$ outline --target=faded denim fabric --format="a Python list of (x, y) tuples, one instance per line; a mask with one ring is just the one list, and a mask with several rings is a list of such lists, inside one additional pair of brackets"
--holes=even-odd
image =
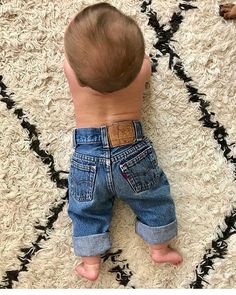
[(168, 181), (164, 173), (158, 165), (156, 154), (151, 141), (143, 135), (142, 126), (140, 121), (133, 121), (136, 137), (136, 143), (111, 148), (108, 141), (107, 127), (103, 126), (99, 128), (80, 128), (74, 129), (73, 134), (74, 153), (71, 158), (71, 163), (69, 177), (69, 200), (68, 213), (72, 221), (73, 227), (73, 242), (75, 255), (82, 256), (93, 256), (102, 254), (112, 247), (109, 229), (112, 216), (112, 207), (115, 196), (120, 198), (128, 204), (137, 216), (135, 232), (149, 244), (157, 244), (166, 242), (177, 236), (177, 223), (175, 213), (175, 206), (170, 193), (170, 189)]

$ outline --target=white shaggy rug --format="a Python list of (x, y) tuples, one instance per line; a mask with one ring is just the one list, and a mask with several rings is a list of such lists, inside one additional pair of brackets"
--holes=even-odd
[(107, 1), (136, 19), (144, 34), (147, 54), (151, 56), (153, 64), (153, 73), (150, 86), (145, 93), (145, 100), (143, 108), (143, 119), (145, 131), (153, 139), (160, 164), (168, 176), (176, 206), (180, 234), (173, 244), (182, 254), (185, 260), (182, 266), (156, 265), (150, 261), (148, 247), (134, 232), (134, 215), (128, 207), (118, 199), (115, 203), (111, 232), (114, 247), (103, 257), (101, 274), (96, 282), (88, 282), (75, 274), (73, 268), (81, 259), (74, 256), (71, 237), (71, 222), (67, 215), (67, 182), (69, 159), (72, 152), (71, 133), (74, 126), (73, 106), (63, 72), (63, 35), (65, 26), (77, 11), (97, 1), (81, 0), (0, 0), (0, 200), (0, 288), (236, 288), (236, 188), (235, 184), (236, 164), (236, 21), (226, 21), (219, 16), (218, 7), (224, 1), (204, 0), (195, 1), (173, 0), (119, 0)]

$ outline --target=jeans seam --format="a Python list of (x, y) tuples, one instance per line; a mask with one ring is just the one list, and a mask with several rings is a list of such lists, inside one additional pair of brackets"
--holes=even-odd
[(80, 154), (76, 152), (74, 153), (72, 159), (74, 156), (75, 160), (76, 158), (79, 159), (90, 161), (94, 162), (95, 163), (100, 163), (104, 164), (106, 162), (106, 158), (104, 157), (105, 158), (101, 157), (96, 157), (88, 155), (82, 154)]
[(138, 146), (131, 147), (125, 151), (122, 152), (114, 156), (112, 156), (112, 160), (113, 162), (117, 162), (121, 160), (123, 158), (128, 156), (132, 156), (134, 154), (138, 151), (142, 150), (146, 145), (147, 147), (147, 142), (145, 138), (143, 142), (140, 142)]
[(111, 170), (110, 168), (108, 172), (107, 173), (108, 182), (107, 180), (108, 184), (108, 185), (112, 194), (115, 195), (115, 193), (116, 195), (113, 181), (112, 172), (111, 174)]

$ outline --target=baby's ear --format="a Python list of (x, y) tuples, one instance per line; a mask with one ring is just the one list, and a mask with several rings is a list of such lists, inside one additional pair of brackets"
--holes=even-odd
[(144, 66), (143, 64), (144, 71), (145, 81), (148, 82), (150, 81), (152, 72), (151, 67), (151, 63), (149, 58), (147, 55), (147, 58), (144, 58)]
[(67, 62), (66, 57), (64, 57), (63, 66), (64, 73), (67, 79)]
[(145, 59), (146, 59), (150, 60), (149, 56), (145, 53), (144, 58)]
[(64, 73), (67, 79), (69, 79), (70, 74), (71, 76), (71, 71), (73, 71), (70, 66), (66, 57), (65, 55), (64, 59), (63, 64)]
[(82, 86), (78, 81), (75, 74), (68, 61), (65, 56), (65, 58), (63, 64), (64, 72), (69, 85), (70, 91), (72, 96), (75, 96), (81, 88)]
[(63, 64), (64, 72), (65, 75), (69, 83), (70, 81), (76, 83), (74, 82), (78, 82), (77, 81), (75, 74), (68, 61), (66, 57), (67, 56), (65, 56)]

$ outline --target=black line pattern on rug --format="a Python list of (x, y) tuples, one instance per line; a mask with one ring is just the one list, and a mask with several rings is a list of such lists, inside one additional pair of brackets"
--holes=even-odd
[[(182, 13), (174, 13), (172, 17), (170, 22), (171, 26), (171, 30), (170, 33), (172, 33), (172, 37), (179, 27), (180, 23), (181, 23), (183, 18), (181, 14)], [(163, 50), (161, 51), (163, 54), (167, 54), (167, 52), (170, 56), (169, 67), (173, 66), (173, 61), (175, 57), (179, 59), (179, 57), (169, 45), (166, 48), (164, 45), (166, 41), (164, 40), (165, 41), (161, 43), (160, 42), (159, 47), (163, 46)], [(181, 67), (181, 63), (177, 64), (177, 63), (174, 65), (175, 69), (179, 75), (183, 75), (185, 73), (184, 72)], [(194, 6), (186, 4), (180, 4), (179, 7), (182, 10), (187, 10), (195, 8)], [(151, 57), (153, 64), (153, 72), (155, 71), (157, 64), (157, 59), (154, 59), (160, 57), (160, 55), (156, 55), (155, 57)], [(150, 1), (149, 3), (146, 1), (142, 3), (146, 3), (148, 5), (152, 2)], [(160, 29), (164, 29), (165, 25), (164, 25), (160, 27)], [(168, 43), (174, 40), (169, 39)], [(141, 8), (145, 9), (145, 5)], [(163, 32), (167, 34), (167, 30)], [(167, 49), (166, 53), (163, 52)], [(185, 2), (191, 2), (186, 0)], [(157, 47), (158, 51), (160, 49)], [(185, 78), (187, 79), (187, 75)], [(187, 81), (191, 81), (191, 79)], [(26, 252), (29, 253), (29, 251)], [(181, 72), (182, 69), (182, 74)]]
[[(195, 103), (199, 103), (202, 116), (198, 121), (202, 121), (203, 126), (205, 127), (214, 129), (214, 138), (220, 146), (224, 156), (227, 160), (235, 165), (236, 163), (236, 158), (232, 156), (230, 146), (236, 144), (234, 143), (229, 144), (226, 139), (228, 135), (223, 125), (218, 122), (213, 120), (215, 113), (208, 111), (207, 107), (211, 104), (201, 97), (206, 95), (199, 92), (197, 88), (188, 83), (193, 81), (192, 78), (187, 75), (184, 69), (183, 63), (181, 61), (179, 56), (170, 45), (170, 41), (174, 41), (172, 38), (174, 34), (178, 29), (183, 20), (182, 12), (183, 10), (196, 9), (197, 7), (190, 4), (179, 3), (180, 12), (174, 13), (169, 23), (170, 29), (165, 29), (166, 24), (160, 26), (157, 17), (157, 13), (150, 7), (152, 0), (143, 1), (141, 6), (142, 8), (141, 12), (146, 13), (149, 18), (148, 24), (155, 30), (158, 40), (153, 46), (164, 55), (169, 54), (169, 67), (185, 84), (185, 86), (189, 94), (189, 101)], [(221, 238), (218, 234), (218, 238), (212, 241), (212, 248), (207, 250), (201, 263), (196, 266), (196, 280), (190, 284), (190, 288), (203, 288), (203, 282), (207, 283), (204, 277), (209, 274), (209, 270), (213, 268), (214, 260), (217, 258), (223, 258), (227, 253), (228, 246), (226, 240), (232, 235), (236, 233), (235, 227), (236, 221), (236, 209), (233, 209), (230, 215), (225, 217), (225, 223), (227, 226), (225, 230), (221, 230)], [(162, 57), (158, 53), (154, 58), (151, 56), (152, 61), (157, 65), (157, 58)], [(192, 1), (184, 1), (188, 3)], [(234, 172), (236, 176), (236, 168)]]
[(3, 78), (1, 74), (0, 76), (0, 94), (2, 97), (0, 101), (4, 102), (9, 110), (14, 108), (14, 113), (21, 122), (21, 126), (28, 132), (28, 136), (30, 141), (30, 149), (34, 151), (39, 159), (49, 167), (49, 171), (50, 175), (52, 181), (56, 183), (57, 187), (61, 188), (65, 188), (68, 186), (67, 179), (63, 178), (60, 178), (60, 174), (63, 173), (68, 173), (68, 172), (60, 170), (56, 171), (55, 168), (54, 159), (52, 155), (47, 152), (47, 151), (40, 148), (39, 134), (35, 125), (30, 123), (27, 118), (25, 113), (23, 112), (22, 108), (16, 108), (15, 105), (15, 101), (10, 97), (15, 93), (10, 93), (9, 96), (6, 92), (6, 86), (3, 82), (2, 80)]
[[(1, 98), (0, 101), (4, 102), (9, 110), (14, 108), (14, 113), (21, 122), (21, 126), (28, 131), (28, 135), (30, 140), (30, 149), (36, 153), (37, 157), (41, 159), (43, 163), (49, 166), (50, 175), (51, 180), (56, 183), (57, 187), (62, 188), (68, 188), (68, 183), (66, 178), (60, 178), (60, 173), (68, 173), (64, 171), (56, 171), (54, 165), (54, 160), (53, 156), (46, 151), (40, 148), (40, 142), (38, 138), (38, 132), (36, 126), (32, 124), (30, 124), (26, 118), (26, 116), (21, 108), (16, 108), (14, 100), (10, 97), (14, 94), (12, 92), (9, 96), (6, 92), (7, 87), (2, 80), (3, 78), (0, 74), (0, 94)], [(46, 216), (47, 222), (46, 226), (43, 226), (38, 223), (33, 227), (36, 229), (42, 231), (37, 238), (35, 242), (31, 242), (32, 246), (27, 248), (21, 248), (20, 251), (25, 254), (17, 257), (21, 262), (20, 269), (18, 270), (7, 271), (4, 277), (0, 286), (0, 289), (3, 288), (11, 289), (13, 286), (13, 281), (18, 281), (18, 276), (21, 271), (27, 271), (27, 267), (26, 265), (30, 263), (31, 259), (35, 253), (41, 249), (39, 243), (43, 240), (47, 240), (50, 238), (47, 232), (48, 229), (53, 229), (53, 224), (57, 219), (59, 214), (62, 210), (68, 198), (68, 189), (65, 197), (61, 198), (61, 202), (57, 205), (49, 208), (50, 214)]]
[[(120, 249), (115, 252), (110, 252), (110, 251), (106, 253), (101, 256), (101, 259), (105, 262), (109, 259), (116, 265), (109, 270), (109, 272), (114, 273), (116, 273), (116, 279), (120, 285), (126, 287), (130, 281), (130, 279), (133, 274), (134, 273), (130, 270), (129, 265), (127, 262), (127, 259), (120, 260), (119, 258), (122, 252), (122, 250)], [(132, 285), (131, 288), (135, 289), (134, 285), (133, 287)]]
[[(148, 24), (155, 30), (158, 40), (153, 46), (164, 55), (169, 54), (169, 68), (173, 67), (173, 61), (175, 57), (178, 58), (180, 57), (175, 53), (174, 49), (170, 46), (170, 42), (174, 40), (172, 38), (174, 34), (178, 31), (179, 27), (183, 20), (182, 11), (186, 10), (195, 9), (198, 7), (189, 4), (181, 3), (179, 5), (180, 11), (174, 12), (170, 20), (167, 24), (160, 25), (158, 20), (157, 13), (150, 7), (152, 0), (143, 1), (141, 5), (141, 12), (146, 13), (149, 18)], [(157, 59), (161, 57), (157, 52), (155, 56), (151, 55), (150, 57), (152, 61), (152, 72), (156, 72), (157, 63)], [(165, 27), (169, 24), (170, 28), (165, 30)]]
[[(22, 109), (16, 108), (15, 107), (15, 102), (11, 96), (15, 93), (11, 93), (9, 96), (6, 92), (7, 86), (2, 82), (3, 77), (0, 74), (0, 96), (2, 96), (1, 101), (6, 103), (8, 110), (15, 108), (15, 109), (14, 112), (18, 119), (22, 120), (21, 125), (23, 128), (27, 129), (30, 142), (30, 149), (32, 149), (42, 161), (45, 164), (49, 166), (51, 176), (51, 180), (56, 183), (59, 188), (68, 188), (68, 183), (67, 179), (60, 179), (60, 173), (69, 173), (65, 171), (55, 171), (54, 164), (54, 158), (47, 151), (40, 149), (40, 142), (38, 138), (38, 133), (37, 129), (35, 125), (29, 123)], [(32, 242), (32, 247), (23, 248), (19, 250), (25, 254), (17, 257), (21, 262), (20, 269), (18, 270), (6, 271), (6, 273), (2, 280), (2, 284), (0, 284), (0, 289), (6, 288), (10, 290), (13, 286), (13, 281), (18, 281), (18, 277), (20, 272), (24, 271), (28, 271), (27, 266), (30, 262), (35, 253), (42, 249), (39, 244), (42, 240), (47, 241), (50, 237), (47, 232), (48, 229), (53, 229), (53, 225), (56, 221), (60, 213), (63, 209), (68, 199), (68, 189), (65, 196), (66, 197), (61, 198), (62, 202), (52, 208), (48, 208), (52, 214), (47, 217), (46, 216), (47, 222), (46, 226), (43, 226), (38, 223), (34, 226), (35, 229), (43, 231), (38, 237), (35, 242)], [(112, 272), (116, 272), (116, 279), (120, 285), (127, 286), (133, 273), (130, 271), (128, 263), (124, 263), (128, 260), (124, 259), (118, 264), (109, 271)], [(109, 255), (114, 257), (118, 256), (123, 252), (119, 249), (119, 253), (106, 252), (107, 258)], [(111, 260), (114, 262), (119, 262), (114, 258)]]
[(42, 249), (39, 245), (39, 244), (42, 240), (46, 241), (50, 239), (50, 237), (47, 231), (53, 229), (53, 225), (57, 219), (63, 208), (66, 203), (66, 201), (68, 198), (68, 189), (67, 192), (64, 198), (62, 198), (63, 202), (60, 203), (52, 208), (48, 209), (50, 210), (52, 214), (47, 217), (46, 216), (47, 222), (46, 226), (39, 225), (35, 225), (34, 228), (35, 228), (42, 231), (42, 233), (37, 237), (36, 241), (31, 243), (32, 245), (31, 247), (23, 248), (19, 249), (24, 254), (20, 256), (20, 255), (16, 257), (21, 261), (20, 268), (19, 270), (6, 271), (6, 273), (2, 280), (2, 284), (0, 284), (0, 289), (12, 289), (13, 287), (13, 281), (17, 281), (18, 283), (18, 279), (20, 272), (24, 271), (28, 271), (27, 265), (31, 262), (32, 257), (41, 249)]
[(196, 289), (200, 289), (204, 287), (203, 282), (209, 284), (204, 278), (207, 274), (208, 276), (210, 269), (214, 270), (214, 260), (218, 258), (219, 259), (224, 259), (224, 257), (228, 252), (228, 246), (226, 240), (230, 238), (232, 235), (236, 234), (236, 209), (233, 209), (232, 213), (228, 216), (225, 217), (225, 222), (227, 226), (224, 230), (220, 229), (222, 234), (218, 234), (218, 238), (212, 241), (211, 249), (207, 249), (202, 261), (196, 268), (196, 280), (190, 284), (190, 287)]
[[(57, 185), (62, 183), (58, 182), (58, 176), (60, 175), (56, 174), (64, 171), (55, 171), (54, 166), (54, 158), (45, 151), (39, 149), (38, 135), (34, 126), (24, 119), (21, 124), (23, 128), (25, 128), (29, 131), (30, 139), (32, 140), (31, 144), (31, 148), (36, 151), (37, 155), (41, 158), (44, 163), (50, 165), (51, 177), (54, 182), (56, 180)], [(129, 281), (129, 279), (132, 275), (132, 272), (130, 270), (128, 273), (124, 271), (130, 268), (128, 264), (123, 264), (122, 266), (118, 265), (110, 270), (112, 272), (116, 272), (118, 277), (121, 277), (118, 280), (120, 284), (126, 286)], [(1, 86), (3, 97), (2, 101), (4, 101), (7, 105), (8, 109), (12, 109), (15, 103), (10, 96), (14, 93), (7, 95), (5, 91), (6, 87), (1, 81), (3, 76), (0, 76), (0, 80)], [(40, 249), (33, 244), (32, 248), (23, 249), (26, 254), (25, 257), (31, 258), (34, 253)], [(22, 119), (24, 115), (22, 109), (17, 109), (13, 112), (18, 116), (18, 119)], [(17, 279), (19, 271), (14, 271), (10, 273), (8, 271), (8, 276)], [(152, 71), (154, 72), (156, 68), (157, 64), (156, 65), (157, 59), (154, 57), (152, 57)], [(190, 6), (185, 4), (181, 4), (183, 9), (190, 9)], [(174, 13), (172, 17), (172, 23), (175, 24), (176, 13)], [(39, 224), (36, 228), (45, 230), (46, 228), (42, 228)], [(168, 52), (174, 57), (174, 51)], [(36, 136), (36, 142), (33, 138), (33, 136)], [(177, 31), (179, 27), (176, 27), (175, 30)], [(21, 260), (25, 261), (24, 256)], [(164, 45), (166, 42), (161, 43)], [(127, 261), (123, 260), (122, 262)], [(10, 285), (12, 286), (12, 282)], [(155, 56), (158, 57), (160, 56)], [(66, 185), (67, 187), (67, 182)], [(17, 277), (16, 276), (17, 273)]]

